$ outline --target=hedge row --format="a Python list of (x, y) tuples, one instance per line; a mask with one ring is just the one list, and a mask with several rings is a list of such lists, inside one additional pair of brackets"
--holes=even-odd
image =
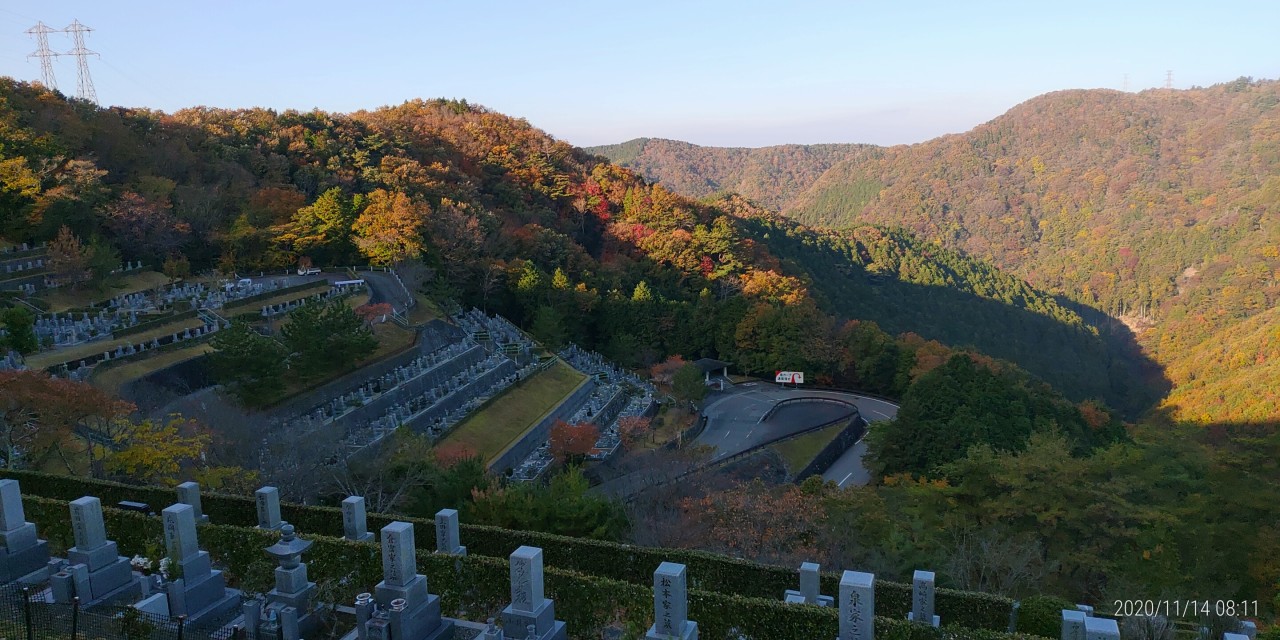
[(224, 311), (229, 313), (231, 310), (250, 305), (254, 303), (269, 299), (286, 294), (305, 291), (312, 289), (326, 289), (329, 284), (327, 280), (318, 280), (281, 288), (245, 297), (226, 303), (223, 308)]
[(198, 316), (198, 311), (194, 309), (187, 311), (165, 315), (157, 318), (138, 323), (130, 327), (122, 328), (112, 332), (112, 337), (116, 339), (144, 332), (172, 323)]
[[(700, 635), (707, 638), (750, 638), (756, 640), (807, 640), (836, 636), (839, 630), (836, 610), (782, 603), (780, 598), (762, 599), (696, 589), (690, 591), (689, 616), (699, 624)], [(613, 626), (623, 629), (625, 638), (640, 638), (652, 620), (652, 592), (649, 587), (565, 570), (550, 563), (545, 570), (546, 593), (557, 602), (557, 617), (565, 621), (572, 638), (598, 637), (602, 628)], [(473, 555), (465, 557), (441, 556), (420, 549), (417, 554), (419, 571), (427, 577), (430, 591), (441, 596), (443, 610), (464, 619), (482, 620), (506, 605), (509, 597), (509, 566), (506, 559)], [(314, 544), (306, 556), (309, 576), (321, 585), (320, 598), (342, 603), (352, 602), (357, 593), (368, 591), (381, 579), (381, 556), (377, 545), (299, 531)], [(199, 527), (200, 546), (225, 568), (233, 583), (254, 593), (266, 590), (275, 567), (261, 550), (277, 541), (278, 534), (245, 527), (212, 524)], [(117, 542), (121, 553), (156, 556), (164, 541), (160, 518), (107, 507), (103, 511), (109, 536)], [(1033, 640), (1033, 636), (951, 627), (939, 630), (877, 615), (876, 637), (885, 640)], [(28, 517), (55, 549), (67, 549), (72, 540), (67, 501), (31, 496), (24, 501)], [(690, 577), (697, 577), (691, 566)]]
[[(701, 551), (653, 548), (477, 525), (462, 524), (460, 538), (470, 554), (504, 559), (521, 544), (542, 548), (547, 566), (580, 572), (603, 579), (635, 585), (651, 585), (653, 571), (663, 560), (687, 565), (692, 588), (723, 595), (759, 599), (780, 600), (784, 590), (798, 588), (798, 572), (793, 569), (764, 565)], [(156, 512), (176, 501), (176, 491), (31, 472), (0, 470), (0, 477), (18, 478), (25, 493), (69, 501), (85, 495), (97, 496), (108, 506), (124, 499), (148, 503)], [(936, 592), (936, 612), (947, 625), (1004, 632), (1010, 624), (1012, 600), (996, 595), (939, 588)], [(281, 504), (282, 517), (303, 531), (327, 536), (342, 537), (342, 521), (340, 508)], [(250, 498), (204, 493), (201, 506), (213, 523), (243, 526), (256, 526), (256, 505)], [(876, 615), (892, 619), (904, 619), (911, 606), (912, 585), (876, 580)], [(375, 532), (393, 520), (412, 521), (424, 547), (434, 547), (434, 525), (431, 520), (368, 514), (368, 527)], [(840, 573), (827, 572), (822, 575), (822, 593), (837, 595)]]

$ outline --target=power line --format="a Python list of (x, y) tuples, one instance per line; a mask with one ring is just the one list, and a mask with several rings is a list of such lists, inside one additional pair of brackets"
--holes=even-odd
[(85, 34), (93, 30), (76, 20), (63, 31), (72, 35), (74, 46), (67, 54), (76, 57), (78, 70), (78, 97), (96, 104), (97, 100), (96, 91), (90, 73), (88, 62), (88, 56), (100, 56), (95, 52), (87, 49), (84, 42)]
[(39, 58), (41, 69), (41, 81), (48, 89), (57, 90), (52, 59), (61, 55), (52, 51), (49, 46), (48, 37), (49, 33), (58, 31), (38, 21), (36, 25), (26, 31), (27, 34), (31, 35), (36, 39), (37, 47), (36, 51), (28, 55), (28, 59), (33, 58)]

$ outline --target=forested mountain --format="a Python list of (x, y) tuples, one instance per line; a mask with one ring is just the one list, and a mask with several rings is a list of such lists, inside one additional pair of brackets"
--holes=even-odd
[[(677, 195), (624, 169), (552, 139), (524, 122), (461, 102), (421, 101), (351, 115), (196, 108), (169, 114), (119, 108), (103, 109), (10, 81), (0, 95), (0, 149), (5, 161), (3, 234), (16, 241), (49, 239), (64, 225), (83, 238), (115, 245), (125, 259), (158, 264), (174, 253), (186, 254), (196, 269), (253, 270), (285, 267), (305, 256), (320, 265), (421, 259), (434, 269), (433, 293), (502, 312), (554, 344), (571, 339), (628, 364), (646, 364), (671, 353), (726, 357), (754, 372), (769, 372), (792, 361), (822, 379), (841, 377), (839, 354), (824, 345), (843, 318), (874, 320), (893, 333), (911, 332), (1020, 363), (1077, 400), (1095, 397), (1132, 410), (1135, 397), (1114, 380), (1126, 380), (1090, 322), (1012, 277), (900, 234), (868, 227), (848, 238), (813, 233), (736, 197), (702, 204)], [(753, 340), (757, 325), (768, 322), (794, 323), (804, 331), (801, 342)], [(1048, 341), (1039, 351), (1009, 348), (1016, 341)], [(780, 320), (765, 311), (787, 306)]]
[(734, 192), (775, 210), (785, 207), (834, 164), (849, 158), (872, 157), (879, 154), (879, 146), (857, 144), (782, 145), (760, 148), (724, 147), (707, 147), (668, 139), (640, 138), (618, 144), (585, 148), (585, 150), (608, 158), (613, 162), (638, 172), (649, 180), (659, 182), (679, 194), (699, 198), (721, 192)]
[[(1174, 393), (1169, 402), (1183, 416), (1273, 418), (1280, 416), (1280, 403), (1272, 392), (1280, 381), (1268, 359), (1265, 339), (1235, 326), (1274, 307), (1280, 288), (1280, 83), (1243, 80), (1190, 91), (1151, 90), (1136, 94), (1104, 90), (1058, 92), (1038, 97), (971, 131), (917, 145), (889, 148), (874, 157), (852, 158), (830, 169), (787, 212), (801, 222), (837, 227), (866, 222), (898, 226), (1001, 267), (1034, 285), (1120, 317), (1140, 332), (1143, 344), (1170, 372), (1175, 385), (1194, 387)], [(1219, 357), (1201, 358), (1205, 351), (1216, 351)]]
[[(990, 588), (965, 579), (1004, 561), (1035, 558), (1021, 590), (1054, 590), (1075, 599), (1182, 593), (1272, 601), (1280, 578), (1275, 549), (1280, 490), (1277, 430), (1227, 425), (1195, 430), (1155, 421), (1123, 426), (1097, 398), (1131, 415), (1152, 404), (1142, 359), (1098, 311), (1047, 292), (992, 265), (1012, 258), (994, 250), (974, 260), (962, 234), (944, 245), (894, 227), (919, 211), (873, 224), (848, 217), (841, 232), (812, 229), (732, 195), (698, 202), (548, 136), (527, 123), (462, 101), (424, 100), (353, 114), (194, 108), (168, 114), (139, 109), (101, 108), (28, 84), (0, 78), (0, 236), (14, 243), (74, 234), (98, 257), (143, 261), (153, 268), (182, 253), (196, 272), (286, 268), (306, 257), (321, 267), (367, 262), (415, 266), (428, 296), (501, 312), (553, 347), (570, 339), (628, 365), (647, 365), (673, 354), (721, 357), (748, 374), (802, 368), (817, 381), (901, 397), (900, 419), (881, 425), (871, 453), (884, 474), (873, 487), (805, 493), (824, 502), (785, 517), (824, 528), (839, 563), (902, 577), (918, 566), (944, 566), (959, 586)], [(1212, 247), (1260, 242), (1238, 235), (1245, 220), (1273, 230), (1275, 178), (1254, 172), (1247, 179), (1270, 186), (1238, 201), (1236, 218), (1216, 219), (1220, 233), (1205, 233), (1205, 255), (1174, 284), (1202, 293), (1204, 281), (1235, 282), (1242, 262), (1213, 257)], [(765, 490), (749, 485), (750, 503), (707, 495), (706, 507), (687, 512), (664, 503), (664, 513), (696, 519), (705, 515), (772, 528)], [(1253, 362), (1275, 362), (1275, 325), (1256, 313), (1248, 323), (1218, 323), (1232, 340), (1254, 344)], [(1206, 348), (1195, 356), (1229, 368), (1242, 353)], [(1237, 91), (1259, 103), (1274, 87), (1245, 84)], [(24, 379), (50, 379), (9, 373), (2, 381), (9, 396)], [(1254, 286), (1241, 294), (1269, 304), (1268, 289)], [(1188, 393), (1224, 393), (1208, 383), (1181, 387)], [(1274, 265), (1275, 254), (1261, 249), (1252, 265)], [(663, 530), (684, 533), (702, 528), (684, 521)], [(1061, 189), (1079, 189), (1083, 181), (1061, 178)], [(735, 504), (751, 505), (740, 515), (723, 511)], [(792, 552), (804, 538), (782, 536)], [(982, 558), (965, 551), (976, 544), (988, 550)], [(1171, 366), (1174, 377), (1194, 374)]]

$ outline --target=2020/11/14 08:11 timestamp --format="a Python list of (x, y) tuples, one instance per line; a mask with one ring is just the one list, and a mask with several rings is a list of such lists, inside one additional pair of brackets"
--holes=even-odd
[(1208, 600), (1114, 600), (1112, 615), (1117, 617), (1162, 615), (1166, 617), (1181, 618), (1209, 615), (1242, 617), (1259, 615), (1258, 601)]

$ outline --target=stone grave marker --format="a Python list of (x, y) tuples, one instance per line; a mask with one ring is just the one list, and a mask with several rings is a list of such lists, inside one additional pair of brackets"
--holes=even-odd
[(90, 606), (107, 601), (135, 599), (141, 594), (141, 585), (133, 577), (132, 568), (127, 558), (119, 555), (116, 543), (107, 539), (101, 504), (98, 498), (85, 496), (69, 503), (75, 546), (67, 551), (67, 565), (50, 578), (50, 588), (55, 602), (70, 603), (73, 597), (79, 597), (82, 606)]
[[(453, 621), (441, 618), (439, 597), (428, 592), (426, 577), (417, 573), (413, 525), (405, 522), (392, 522), (381, 529), (381, 541), (384, 579), (376, 586), (374, 598), (369, 598), (367, 593), (357, 596), (357, 629), (369, 640), (381, 637), (402, 640), (442, 640), (453, 637)], [(375, 598), (379, 611), (375, 613), (373, 603)]]
[(26, 584), (42, 582), (48, 575), (49, 552), (47, 541), (38, 539), (35, 524), (25, 521), (25, 516), (19, 482), (12, 479), (1, 479), (0, 484), (0, 584), (16, 580)]
[(909, 620), (923, 624), (929, 624), (935, 627), (939, 627), (939, 617), (934, 614), (935, 578), (934, 572), (918, 570), (914, 572), (913, 581), (912, 611), (908, 615)]
[(258, 528), (274, 530), (279, 529), (282, 523), (280, 511), (279, 490), (275, 487), (268, 486), (255, 490), (255, 495), (258, 523)]
[(544, 596), (543, 552), (539, 547), (521, 546), (509, 556), (511, 604), (502, 610), (503, 629), (523, 629), (527, 627), (535, 630), (535, 640), (566, 640), (567, 634), (564, 622), (555, 620), (554, 602)]
[(820, 564), (806, 562), (801, 564), (799, 571), (800, 577), (800, 591), (786, 590), (784, 594), (784, 601), (790, 603), (804, 603), (827, 607), (834, 605), (834, 598), (820, 594)]
[(195, 519), (198, 524), (205, 524), (209, 522), (208, 516), (203, 514), (202, 510), (199, 485), (194, 482), (185, 482), (177, 485), (178, 502), (190, 505), (193, 509)]
[(177, 564), (181, 577), (167, 584), (167, 602), (170, 615), (186, 615), (188, 623), (198, 625), (217, 618), (232, 610), (239, 604), (240, 594), (238, 590), (227, 589), (222, 571), (212, 569), (208, 553), (199, 549), (193, 508), (188, 504), (177, 503), (162, 510), (162, 519), (167, 552), (172, 562)]
[(663, 561), (654, 574), (655, 623), (646, 633), (645, 640), (698, 640), (697, 623), (687, 619), (687, 571), (685, 565)]
[(1061, 640), (1085, 640), (1085, 635), (1084, 624), (1087, 616), (1083, 611), (1076, 610), (1065, 609), (1061, 611), (1062, 621)]
[(373, 534), (367, 530), (365, 504), (365, 498), (358, 496), (350, 496), (344, 499), (341, 506), (342, 510), (344, 530), (344, 538), (355, 541), (368, 541), (373, 538)]
[(466, 556), (466, 547), (459, 544), (460, 540), (459, 527), (459, 515), (456, 509), (441, 509), (435, 516), (435, 522), (437, 553)]
[(1119, 640), (1120, 636), (1118, 624), (1116, 620), (1107, 618), (1098, 618), (1089, 616), (1085, 619), (1084, 623), (1086, 640)]
[(839, 640), (874, 640), (874, 575), (870, 573), (848, 571), (844, 570), (839, 587)]

